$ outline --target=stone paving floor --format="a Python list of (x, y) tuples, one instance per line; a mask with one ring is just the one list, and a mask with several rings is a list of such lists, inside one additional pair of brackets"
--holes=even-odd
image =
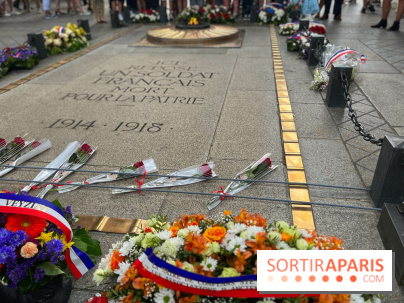
[[(68, 142), (76, 140), (98, 145), (98, 151), (85, 168), (99, 170), (111, 170), (148, 157), (153, 157), (162, 174), (183, 167), (208, 161), (215, 161), (217, 173), (222, 177), (231, 177), (242, 168), (268, 151), (272, 152), (272, 161), (280, 167), (269, 176), (267, 180), (286, 181), (287, 177), (280, 135), (280, 123), (275, 88), (269, 28), (238, 23), (238, 28), (246, 30), (242, 47), (238, 49), (145, 48), (129, 46), (144, 36), (147, 30), (158, 25), (137, 27), (130, 33), (54, 70), (36, 78), (0, 96), (0, 136), (8, 137), (25, 132), (52, 139), (53, 148), (27, 164), (41, 167), (58, 155)], [(369, 188), (380, 148), (362, 140), (354, 131), (346, 110), (327, 108), (324, 104), (325, 93), (309, 90), (313, 71), (294, 53), (286, 52), (285, 37), (278, 37), (284, 69), (308, 182), (315, 183)], [(327, 36), (332, 43), (349, 46), (364, 54), (368, 61), (357, 76), (351, 88), (354, 104), (366, 129), (378, 137), (385, 134), (404, 135), (403, 89), (404, 77), (400, 63), (389, 59), (399, 55), (380, 50), (389, 42), (390, 50), (403, 41), (403, 32), (392, 33), (368, 27), (380, 20), (380, 8), (373, 14), (360, 14), (360, 4), (343, 6), (342, 22), (326, 20)], [(291, 221), (291, 210), (288, 204), (251, 201), (246, 199), (224, 200), (218, 208), (209, 212), (205, 206), (205, 197), (153, 193), (112, 196), (108, 190), (81, 189), (64, 195), (50, 193), (47, 199), (59, 198), (63, 205), (71, 205), (78, 214), (130, 218), (146, 218), (152, 214), (168, 214), (170, 221), (183, 212), (204, 213), (212, 217), (226, 208), (236, 212), (244, 207), (253, 212), (259, 212), (271, 219)], [(378, 212), (316, 206), (313, 210), (317, 230), (323, 234), (343, 237), (345, 249), (384, 249), (376, 227), (379, 216)], [(157, 90), (135, 94), (123, 91), (136, 76), (124, 76), (136, 66), (161, 70), (164, 64), (175, 70), (176, 66), (204, 74), (201, 81), (171, 84), (166, 92)], [(310, 187), (311, 201), (318, 202), (373, 207), (368, 193)], [(106, 286), (96, 287), (92, 282), (92, 271), (75, 283), (70, 303), (81, 303)], [(283, 199), (289, 199), (287, 187), (276, 185), (256, 185), (244, 191), (245, 195)], [(122, 123), (159, 123), (161, 131), (154, 133), (121, 130), (118, 126)], [(59, 119), (90, 122), (96, 121), (93, 128), (77, 130), (52, 124)], [(104, 254), (122, 235), (93, 232), (94, 237), (101, 240)], [(211, 181), (188, 186), (183, 190), (210, 192), (224, 183)], [(149, 96), (196, 98), (195, 105), (175, 102), (159, 103)], [(94, 29), (95, 43), (120, 31), (96, 25)], [(9, 178), (32, 179), (36, 173), (20, 169), (8, 174)], [(386, 302), (398, 303), (404, 300), (404, 288), (397, 287), (395, 293), (386, 297)], [(49, 27), (49, 23), (32, 16), (33, 28), (38, 32)], [(0, 87), (27, 75), (14, 72), (0, 81)], [(1, 42), (14, 35), (7, 22), (0, 18), (0, 27), (7, 26), (7, 33), (0, 31)], [(14, 19), (15, 36), (23, 37), (26, 24)], [(148, 101), (121, 101), (134, 95), (149, 97)], [(1, 188), (16, 189), (17, 183), (1, 182)], [(60, 60), (63, 56), (42, 61), (42, 66)], [(117, 186), (130, 185), (133, 181), (121, 181)], [(109, 98), (96, 98), (97, 94), (111, 94)], [(72, 176), (70, 180), (82, 180), (85, 176)], [(150, 75), (143, 78), (148, 81), (157, 80)]]

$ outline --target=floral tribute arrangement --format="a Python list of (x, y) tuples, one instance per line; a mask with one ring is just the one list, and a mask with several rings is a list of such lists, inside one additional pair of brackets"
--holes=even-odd
[(38, 58), (38, 54), (36, 48), (28, 45), (24, 45), (16, 47), (3, 49), (0, 54), (0, 78), (4, 77), (12, 68), (19, 69), (31, 69), (38, 64), (39, 59)]
[[(114, 244), (95, 272), (93, 279), (98, 286), (109, 276), (118, 283), (116, 287), (88, 300), (87, 303), (104, 302), (168, 303), (251, 302), (314, 303), (351, 302), (381, 302), (376, 296), (368, 295), (320, 295), (316, 297), (305, 297), (297, 295), (267, 298), (274, 295), (259, 294), (256, 289), (256, 263), (258, 250), (342, 250), (342, 240), (332, 236), (328, 237), (319, 235), (314, 231), (299, 231), (282, 220), (270, 225), (260, 214), (250, 214), (244, 208), (238, 216), (232, 215), (230, 211), (225, 211), (216, 221), (201, 215), (189, 215), (185, 214), (169, 227), (165, 217), (152, 216), (148, 221), (149, 226), (139, 234), (126, 235), (122, 240)], [(242, 287), (238, 281), (244, 281)], [(358, 296), (358, 301), (352, 300)]]
[(46, 31), (44, 34), (45, 42), (45, 46), (47, 50), (48, 54), (52, 55), (59, 54), (66, 52), (74, 52), (80, 49), (88, 46), (89, 44), (86, 38), (86, 33), (81, 26), (79, 29), (78, 26), (68, 23), (66, 27), (56, 26), (50, 30)]
[(310, 32), (306, 31), (301, 31), (303, 32), (298, 32), (291, 36), (287, 38), (286, 42), (287, 44), (287, 50), (290, 51), (298, 51), (300, 50), (300, 46), (303, 45), (307, 46), (309, 35), (310, 37)]
[(205, 22), (213, 24), (230, 24), (235, 22), (234, 17), (232, 13), (226, 7), (222, 5), (219, 6), (215, 5), (211, 5), (201, 6), (195, 5), (184, 9), (177, 18), (177, 21), (182, 24), (189, 24), (191, 18), (195, 18), (200, 22)]
[(68, 266), (77, 279), (94, 265), (96, 256), (101, 255), (101, 249), (98, 241), (91, 238), (87, 231), (79, 226), (73, 230), (73, 224), (79, 219), (72, 213), (70, 205), (65, 208), (56, 200), (52, 202), (24, 195), (14, 194), (4, 191), (0, 191), (0, 283), (7, 288), (18, 288), (21, 294), (30, 291), (34, 291), (50, 282), (57, 275), (65, 274), (64, 269)]
[(301, 11), (302, 7), (302, 3), (299, 2), (301, 1), (293, 1), (289, 0), (287, 5), (286, 8), (286, 12), (288, 16), (288, 17), (292, 18), (292, 12), (295, 10)]
[(141, 9), (140, 12), (131, 14), (131, 18), (133, 23), (154, 23), (159, 21), (160, 19), (160, 17), (159, 12), (156, 11), (152, 9), (147, 9), (145, 10)]
[[(295, 22), (291, 23), (279, 24), (279, 34), (282, 35), (287, 36), (292, 35), (298, 32), (299, 28), (299, 24), (298, 22)], [(321, 34), (325, 34), (326, 30), (326, 28), (323, 24), (315, 22), (310, 22), (309, 27), (309, 32), (312, 33)]]
[(270, 24), (278, 25), (286, 22), (287, 20), (287, 16), (285, 12), (285, 9), (280, 5), (276, 3), (267, 6), (261, 9), (260, 10), (258, 14), (257, 22), (259, 25)]

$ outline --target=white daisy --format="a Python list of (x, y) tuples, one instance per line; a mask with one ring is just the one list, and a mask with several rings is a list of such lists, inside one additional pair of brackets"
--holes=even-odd
[(174, 296), (174, 291), (171, 290), (167, 288), (162, 288), (158, 292), (154, 294), (155, 303), (175, 303)]
[(235, 250), (234, 251), (235, 256), (237, 254), (237, 250), (240, 249), (241, 252), (245, 252), (247, 247), (245, 243), (245, 240), (240, 237), (235, 236), (234, 238), (230, 240), (226, 246), (226, 250), (231, 251)]
[(255, 226), (249, 226), (246, 231), (247, 239), (248, 240), (256, 239), (255, 238), (257, 233), (264, 231), (263, 227)]
[(227, 232), (229, 233), (238, 234), (246, 230), (247, 228), (247, 226), (245, 224), (241, 223), (238, 223), (234, 224)]
[(170, 239), (172, 235), (172, 232), (170, 231), (164, 230), (162, 231), (161, 231), (155, 234), (160, 240), (164, 241)]
[(128, 255), (135, 244), (136, 243), (136, 239), (137, 238), (133, 237), (128, 240), (129, 241), (124, 242), (122, 246), (119, 250), (120, 254), (124, 256), (126, 256)]
[(210, 257), (207, 257), (199, 264), (202, 265), (204, 270), (213, 272), (214, 271), (216, 267), (218, 262), (214, 259)]

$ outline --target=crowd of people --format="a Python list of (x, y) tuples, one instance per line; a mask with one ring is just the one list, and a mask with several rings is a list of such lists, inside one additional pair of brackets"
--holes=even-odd
[[(98, 23), (106, 23), (104, 16), (104, 0), (70, 0), (66, 0), (67, 4), (67, 11), (62, 11), (60, 7), (61, 0), (55, 0), (55, 12), (51, 12), (51, 0), (35, 0), (35, 4), (37, 13), (43, 13), (46, 19), (53, 19), (65, 14), (77, 14), (83, 16), (90, 15), (92, 11)], [(159, 4), (166, 6), (168, 1), (170, 1), (170, 9), (175, 13), (180, 13), (188, 4), (188, 0), (126, 0), (126, 5), (131, 8), (131, 14), (137, 11), (142, 11), (148, 9), (158, 9)], [(240, 17), (248, 19), (250, 15), (250, 9), (254, 2), (261, 8), (265, 0), (206, 0), (205, 4), (219, 5), (223, 5), (231, 9), (235, 18)], [(285, 0), (285, 3), (292, 2), (296, 3), (303, 2), (303, 10), (322, 20), (327, 20), (329, 17), (332, 0), (293, 0), (289, 1)], [(31, 0), (0, 0), (0, 16), (7, 17), (31, 12)], [(378, 24), (372, 25), (372, 28), (387, 28), (387, 18), (390, 12), (392, 0), (383, 0), (382, 7), (382, 18)], [(395, 20), (392, 26), (386, 30), (393, 31), (398, 31), (401, 18), (403, 17), (404, 11), (404, 0), (398, 0), (398, 6)], [(121, 22), (123, 22), (123, 10), (124, 0), (109, 0), (109, 5), (110, 9), (118, 11), (118, 16)], [(375, 12), (374, 4), (380, 4), (380, 0), (363, 0), (363, 5), (361, 9), (361, 13), (366, 13), (366, 11)], [(341, 21), (341, 11), (344, 0), (334, 0), (333, 14), (336, 21)], [(205, 0), (190, 0), (190, 5), (203, 5)], [(321, 17), (320, 14), (324, 6), (324, 11)], [(356, 2), (356, 0), (348, 0), (348, 2)], [(85, 11), (84, 6), (87, 7)]]

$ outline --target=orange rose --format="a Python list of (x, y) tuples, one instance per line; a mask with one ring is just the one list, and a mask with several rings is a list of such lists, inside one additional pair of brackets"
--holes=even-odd
[(215, 226), (217, 227), (211, 227), (206, 230), (202, 236), (210, 242), (214, 242), (215, 241), (221, 243), (222, 239), (226, 236), (226, 230), (225, 228), (220, 226)]

